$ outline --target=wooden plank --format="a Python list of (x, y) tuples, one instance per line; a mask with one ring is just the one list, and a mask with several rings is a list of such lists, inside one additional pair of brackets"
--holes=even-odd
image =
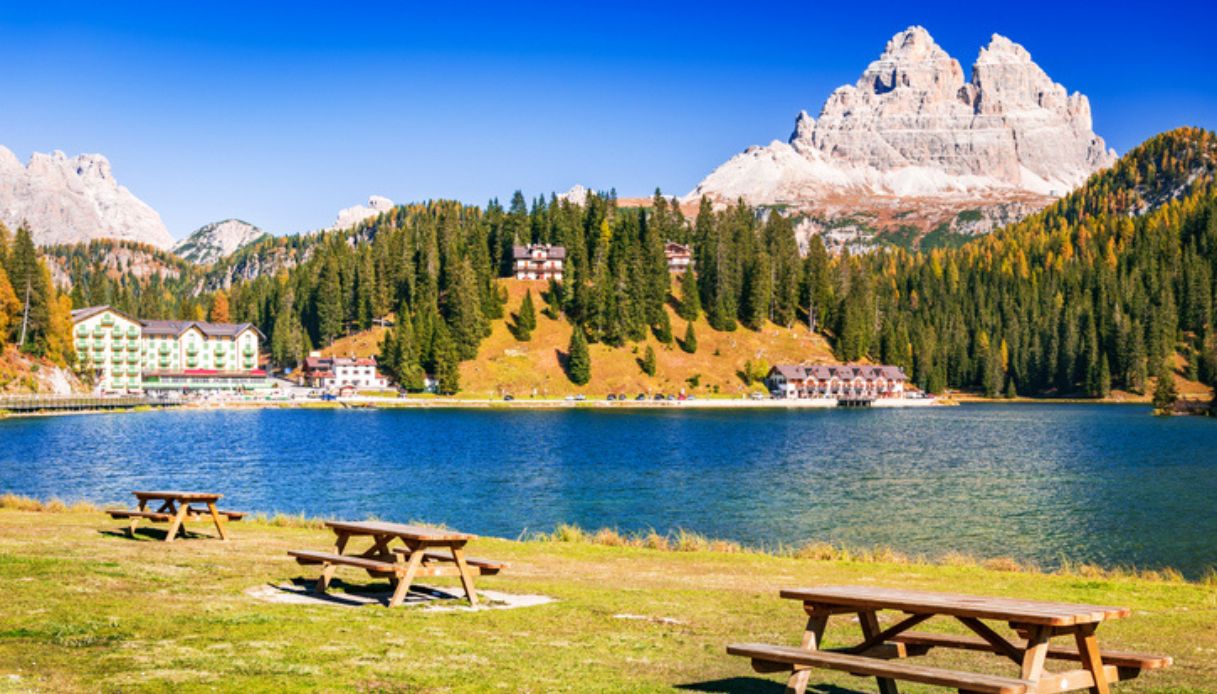
[(398, 564), (359, 557), (307, 550), (288, 550), (288, 555), (316, 563), (345, 565), (391, 573), (395, 573), (400, 567)]
[(1017, 664), (1021, 664), (1023, 657), (1023, 650), (1016, 646), (978, 619), (970, 617), (957, 617), (958, 620), (982, 638), (995, 652), (1005, 656)]
[(423, 558), (421, 552), (414, 552), (407, 560), (404, 574), (396, 586), (389, 603), (389, 607), (396, 607), (402, 604), (414, 579)]
[(165, 513), (142, 511), (136, 511), (112, 509), (105, 512), (115, 519), (124, 519), (141, 518), (157, 522), (166, 522), (172, 519), (172, 515)]
[(1070, 626), (1130, 616), (1131, 611), (1127, 608), (1036, 601), (1006, 598), (885, 588), (866, 586), (826, 586), (811, 588), (788, 588), (780, 591), (781, 597), (830, 606), (852, 607), (856, 610), (892, 609), (913, 613), (928, 613), (1057, 626)]
[(728, 654), (746, 657), (770, 663), (784, 663), (836, 670), (856, 675), (881, 677), (930, 685), (955, 688), (981, 694), (1024, 694), (1035, 691), (1035, 683), (1026, 680), (973, 673), (969, 673), (911, 664), (906, 661), (890, 661), (824, 651), (809, 651), (795, 647), (760, 644), (732, 644), (727, 647)]
[(1029, 636), (1022, 660), (1022, 668), (1021, 677), (1026, 680), (1037, 681), (1044, 672), (1043, 668), (1047, 653), (1050, 635), (1050, 629), (1042, 625), (1033, 628)]
[(227, 541), (228, 538), (225, 530), (223, 521), (215, 506), (215, 503), (210, 501), (205, 504), (222, 541)]
[(387, 535), (407, 539), (442, 541), (467, 541), (474, 538), (474, 535), (453, 531), (414, 525), (409, 525), (376, 521), (353, 522), (349, 521), (326, 521), (326, 526), (336, 530), (341, 530), (351, 535)]
[[(906, 632), (890, 639), (904, 644), (988, 652), (995, 652), (993, 646), (983, 639), (964, 636), (926, 632)], [(1158, 669), (1170, 666), (1173, 661), (1171, 657), (1129, 651), (1101, 649), (1100, 654), (1103, 665), (1139, 670)], [(1080, 662), (1081, 656), (1075, 647), (1063, 645), (1050, 645), (1047, 655), (1047, 659)]]
[(477, 603), (477, 597), (474, 586), (473, 577), (465, 560), (462, 547), (454, 545), (451, 549), (452, 556), (457, 566), (460, 576), (463, 588), (467, 596), (471, 607), (476, 607)]
[[(482, 558), (470, 557), (466, 556), (464, 559), (466, 564), (483, 569), (483, 573), (496, 573), (500, 570), (510, 568), (510, 564), (506, 562)], [(453, 561), (452, 557), (439, 552), (424, 552), (424, 558), (430, 561), (450, 562)], [(409, 550), (397, 549), (396, 552), (406, 552)]]
[[(822, 647), (823, 635), (830, 615), (810, 611), (801, 643), (801, 651), (816, 651)], [(811, 671), (807, 669), (800, 669), (796, 667), (788, 679), (786, 690), (786, 694), (805, 694)], [(757, 669), (758, 659), (752, 659), (753, 669)]]
[(132, 494), (138, 499), (159, 499), (189, 502), (205, 502), (210, 501), (215, 502), (222, 498), (222, 494), (213, 493), (169, 490), (170, 491), (133, 491)]

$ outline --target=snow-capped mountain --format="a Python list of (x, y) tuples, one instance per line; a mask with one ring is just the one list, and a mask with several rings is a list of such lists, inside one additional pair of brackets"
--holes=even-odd
[[(926, 231), (945, 222), (951, 231), (979, 232), (1034, 211), (1077, 187), (1096, 171), (1111, 164), (1116, 156), (1093, 131), (1088, 98), (1051, 81), (1023, 47), (997, 34), (982, 48), (967, 81), (959, 63), (938, 46), (924, 28), (915, 26), (895, 35), (854, 85), (841, 86), (830, 95), (816, 119), (802, 111), (788, 140), (750, 148), (715, 169), (685, 199), (708, 197), (724, 202), (742, 198), (756, 205), (783, 206), (806, 214), (809, 224), (833, 228), (843, 218), (860, 213), (875, 231), (913, 224)], [(982, 221), (959, 229), (958, 213), (967, 211), (965, 222)]]
[(51, 154), (35, 153), (25, 167), (8, 148), (0, 146), (0, 220), (13, 229), (23, 222), (27, 223), (37, 244), (44, 245), (84, 242), (104, 238), (142, 242), (166, 250), (174, 243), (158, 213), (114, 179), (108, 159), (98, 154), (83, 154), (69, 158), (59, 150)]
[(199, 228), (187, 237), (173, 246), (173, 252), (185, 260), (198, 264), (209, 264), (229, 256), (242, 248), (259, 240), (268, 235), (259, 228), (242, 220), (228, 219), (222, 221), (211, 223)]

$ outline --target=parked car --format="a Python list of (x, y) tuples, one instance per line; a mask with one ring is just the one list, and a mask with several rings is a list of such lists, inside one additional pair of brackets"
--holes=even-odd
[(321, 401), (333, 401), (337, 400), (337, 396), (331, 393), (325, 393), (321, 395)]
[(662, 401), (666, 399), (665, 395), (661, 394), (656, 394), (653, 399), (656, 401)]
[(767, 398), (764, 394), (757, 392), (752, 392), (749, 397), (753, 400), (763, 400)]
[(583, 394), (578, 394), (573, 398), (577, 401), (585, 401), (587, 397)]
[(638, 401), (644, 401), (647, 399), (646, 394), (642, 393), (641, 393), (636, 396), (635, 400)]
[(611, 393), (606, 396), (607, 401), (616, 401), (617, 399), (617, 395), (613, 393)]
[(514, 396), (510, 394), (506, 394), (503, 398), (504, 401), (512, 401), (514, 400)]

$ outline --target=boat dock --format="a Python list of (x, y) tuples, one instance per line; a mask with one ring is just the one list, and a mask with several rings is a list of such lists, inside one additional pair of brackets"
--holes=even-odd
[(26, 396), (0, 396), (0, 412), (16, 413), (101, 411), (108, 410), (127, 410), (142, 407), (171, 407), (180, 404), (172, 401), (152, 400), (142, 396), (123, 396), (113, 397), (91, 396), (30, 395)]

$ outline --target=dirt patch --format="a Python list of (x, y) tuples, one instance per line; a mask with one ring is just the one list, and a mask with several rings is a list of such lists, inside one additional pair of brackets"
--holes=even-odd
[[(554, 602), (553, 598), (543, 595), (513, 594), (494, 591), (477, 591), (481, 602), (478, 607), (468, 607), (460, 591), (414, 584), (405, 600), (405, 607), (413, 607), (427, 611), (473, 611), (533, 607)], [(361, 591), (357, 593), (333, 592), (322, 595), (313, 594), (310, 586), (289, 583), (279, 584), (263, 584), (244, 590), (245, 595), (261, 601), (280, 604), (338, 606), (343, 607), (360, 607), (374, 604), (387, 605), (391, 596), (391, 591)]]

